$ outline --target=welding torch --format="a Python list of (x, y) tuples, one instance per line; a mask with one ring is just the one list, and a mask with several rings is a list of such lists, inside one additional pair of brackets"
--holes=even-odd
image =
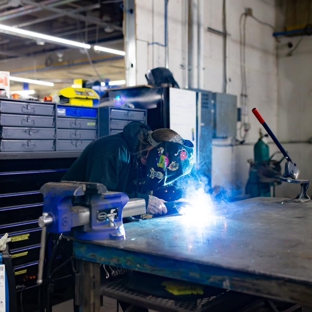
[(300, 171), (299, 170), (296, 164), (292, 160), (277, 138), (272, 131), (259, 112), (256, 108), (253, 108), (252, 111), (255, 116), (262, 125), (272, 139), (283, 155), (286, 159), (287, 161), (285, 165), (285, 170), (284, 177), (287, 178), (298, 179)]

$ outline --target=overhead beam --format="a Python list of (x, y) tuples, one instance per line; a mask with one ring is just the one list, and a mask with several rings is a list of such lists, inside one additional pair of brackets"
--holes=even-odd
[(107, 23), (104, 22), (98, 18), (92, 17), (92, 18), (78, 14), (73, 14), (75, 13), (68, 12), (65, 10), (61, 10), (41, 3), (37, 3), (30, 0), (22, 0), (22, 3), (40, 7), (42, 10), (46, 10), (59, 14), (63, 13), (62, 14), (65, 16), (67, 16), (72, 18), (78, 20), (84, 21), (85, 23), (94, 24), (104, 27), (109, 26), (114, 29), (117, 30), (121, 31), (123, 27), (121, 27)]
[[(0, 21), (3, 21), (22, 16), (34, 13), (42, 10), (42, 8), (38, 6), (38, 3), (32, 3), (32, 4), (15, 9), (4, 12), (0, 14)], [(63, 1), (57, 0), (46, 0), (41, 3), (41, 5), (52, 8), (53, 7), (57, 6), (71, 3), (78, 0), (61, 0)]]
[[(26, 27), (31, 25), (36, 24), (47, 21), (59, 18), (66, 15), (67, 14), (63, 12), (61, 13), (60, 13), (42, 18), (36, 19), (31, 20), (31, 21), (16, 25), (16, 27)], [(101, 6), (98, 4), (94, 4), (92, 5), (75, 9), (68, 11), (71, 13), (76, 14), (76, 13), (88, 11), (99, 8)]]

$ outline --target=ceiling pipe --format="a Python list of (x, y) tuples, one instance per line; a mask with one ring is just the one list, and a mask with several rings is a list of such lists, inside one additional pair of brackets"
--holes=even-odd
[(182, 4), (182, 23), (183, 27), (182, 36), (182, 45), (183, 61), (182, 59), (184, 72), (182, 86), (186, 89), (187, 89), (189, 84), (188, 77), (189, 79), (188, 68), (188, 19), (188, 1), (183, 1)]
[(169, 68), (169, 53), (168, 36), (168, 4), (169, 0), (165, 0), (164, 3), (164, 33), (165, 57), (165, 67), (168, 68)]
[(83, 21), (86, 23), (95, 24), (104, 27), (109, 26), (114, 29), (117, 30), (122, 31), (122, 27), (117, 26), (109, 23), (102, 22), (99, 18), (83, 16), (84, 15), (75, 14), (68, 12), (65, 10), (57, 9), (53, 7), (49, 6), (47, 6), (41, 3), (37, 3), (30, 0), (22, 0), (23, 3), (31, 5), (40, 7), (43, 10), (48, 10), (55, 13), (59, 14), (63, 13), (65, 17), (66, 16), (70, 17), (74, 19)]
[[(16, 27), (26, 27), (35, 24), (47, 21), (58, 18), (66, 15), (65, 14), (64, 12), (58, 14), (45, 17), (44, 18), (36, 19), (31, 20), (31, 21), (16, 25)], [(94, 9), (100, 8), (100, 4), (93, 4), (93, 5), (82, 7), (75, 9), (69, 11), (69, 12), (74, 14), (76, 13), (90, 11)]]
[[(7, 11), (0, 14), (0, 21), (8, 20), (14, 18), (37, 12), (42, 10), (43, 9), (37, 5), (39, 4), (35, 3), (30, 5), (29, 5), (19, 8)], [(78, 0), (65, 0), (61, 1), (57, 0), (46, 0), (41, 3), (41, 5), (52, 7), (67, 4), (77, 1)]]
[(274, 37), (286, 36), (301, 35), (311, 35), (312, 29), (312, 27), (305, 27), (307, 28), (293, 30), (289, 31), (275, 32), (273, 34)]
[[(35, 70), (37, 72), (42, 72), (54, 70), (54, 71), (61, 70), (68, 68), (85, 65), (90, 65), (90, 62), (88, 61), (83, 61), (75, 63), (51, 67), (47, 67), (39, 68)], [(93, 60), (92, 63), (95, 64), (120, 60), (124, 59), (125, 58), (121, 56), (118, 56), (114, 57), (97, 60)], [(11, 73), (13, 76), (18, 75), (29, 73), (33, 73), (35, 71), (34, 70), (30, 70), (18, 72), (13, 71), (15, 70), (11, 71)]]

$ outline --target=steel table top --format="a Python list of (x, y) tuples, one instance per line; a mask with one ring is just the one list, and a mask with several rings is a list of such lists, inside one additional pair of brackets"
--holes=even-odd
[(140, 271), (228, 289), (240, 291), (303, 304), (312, 305), (312, 201), (304, 203), (289, 203), (277, 198), (256, 198), (220, 206), (215, 210), (215, 216), (204, 220), (200, 215), (191, 217), (179, 216), (153, 219), (125, 224), (126, 240), (122, 241), (74, 242), (74, 251), (78, 259), (113, 265)]

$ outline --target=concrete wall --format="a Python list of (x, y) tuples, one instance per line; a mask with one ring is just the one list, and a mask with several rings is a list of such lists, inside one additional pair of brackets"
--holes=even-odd
[[(301, 37), (291, 38), (292, 39), (281, 38), (278, 47), (278, 98), (279, 96), (277, 133), (281, 140), (291, 142), (286, 147), (292, 158), (297, 164), (301, 171), (300, 178), (312, 180), (311, 160), (312, 158), (312, 144), (308, 143), (312, 137), (312, 124), (311, 120), (312, 112), (312, 73), (310, 69), (312, 49), (312, 39), (309, 37), (304, 37), (301, 43), (291, 56), (287, 56), (290, 51), (286, 43), (291, 42), (295, 45)], [(283, 194), (287, 194), (289, 190), (289, 186), (283, 186)]]
[[(246, 63), (248, 90), (248, 98), (251, 129), (246, 141), (250, 145), (234, 147), (230, 146), (228, 141), (216, 140), (213, 150), (213, 184), (222, 185), (228, 187), (232, 186), (243, 191), (248, 175), (248, 168), (247, 159), (253, 158), (253, 144), (257, 139), (260, 126), (250, 112), (253, 107), (257, 107), (266, 118), (274, 132), (277, 128), (277, 76), (276, 43), (272, 36), (272, 30), (268, 27), (261, 25), (248, 17), (247, 24), (246, 45)], [(155, 44), (151, 45), (152, 42), (164, 43), (164, 6), (163, 1), (155, 0), (136, 0), (137, 26), (137, 47), (138, 51), (137, 64), (137, 84), (145, 83), (144, 75), (148, 69), (159, 66), (164, 66), (164, 48)], [(239, 106), (241, 88), (240, 65), (239, 25), (240, 16), (246, 7), (252, 8), (254, 16), (267, 23), (275, 25), (275, 7), (274, 0), (239, 0), (233, 1), (227, 0), (227, 26), (229, 35), (228, 40), (228, 56), (227, 60), (228, 76), (228, 93), (237, 95)], [(204, 28), (203, 43), (204, 63), (201, 69), (204, 78), (202, 84), (205, 89), (217, 92), (222, 92), (223, 78), (222, 37), (207, 31), (207, 26), (222, 31), (222, 0), (205, 0), (201, 2), (203, 14), (202, 28)], [(185, 49), (186, 29), (184, 16), (186, 0), (169, 0), (169, 67), (181, 87), (185, 87), (186, 77), (187, 54)]]

